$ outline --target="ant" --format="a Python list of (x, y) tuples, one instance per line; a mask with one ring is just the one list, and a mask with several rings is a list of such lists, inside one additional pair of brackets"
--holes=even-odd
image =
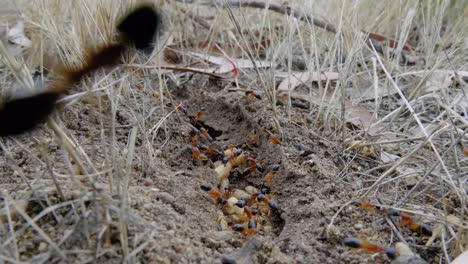
[(238, 202), (233, 205), (235, 205), (239, 207), (239, 208), (243, 208), (244, 210), (245, 215), (250, 219), (253, 217), (253, 214), (249, 207), (247, 206), (247, 202), (244, 200), (238, 200)]
[(388, 215), (400, 217), (401, 221), (399, 226), (407, 227), (411, 230), (420, 234), (428, 236), (432, 236), (432, 231), (430, 225), (426, 223), (421, 223), (423, 224), (418, 223), (412, 219), (409, 215), (398, 210), (394, 210), (394, 209), (387, 211), (376, 205), (371, 203), (358, 200), (353, 200), (351, 204), (359, 207), (369, 211), (375, 210), (381, 212), (386, 212)]
[(256, 144), (256, 143), (258, 139), (258, 135), (256, 129), (253, 129), (249, 135), (248, 138), (248, 143), (255, 144)]
[(367, 202), (359, 200), (352, 200), (350, 204), (361, 208), (369, 211), (376, 210), (380, 211), (381, 209), (380, 207), (374, 204)]
[(203, 127), (201, 127), (199, 131), (200, 131), (200, 137), (201, 137), (207, 141), (209, 141), (209, 142), (213, 141), (213, 138), (209, 135), (208, 130), (207, 130)]
[(196, 159), (197, 160), (201, 161), (205, 161), (209, 159), (204, 155), (204, 154), (200, 152), (199, 148), (194, 146), (191, 146), (192, 153), (192, 157)]
[(264, 172), (265, 170), (265, 169), (264, 165), (263, 165), (256, 160), (252, 158), (248, 158), (247, 161), (248, 166), (248, 170), (252, 173), (256, 170), (258, 170), (260, 172)]
[(270, 131), (266, 129), (264, 129), (264, 132), (267, 133), (267, 134), (269, 138), (270, 143), (274, 144), (275, 145), (281, 145), (281, 141), (278, 136), (275, 135)]
[(430, 224), (424, 223), (421, 224), (416, 222), (407, 214), (397, 210), (390, 210), (389, 215), (393, 216), (397, 216), (401, 217), (400, 226), (407, 227), (414, 232), (416, 232), (420, 234), (428, 236), (432, 236), (432, 231), (429, 225)]
[(256, 195), (256, 200), (260, 202), (263, 202), (269, 205), (270, 208), (275, 211), (279, 211), (280, 208), (278, 204), (275, 200), (270, 200), (272, 199), (267, 198), (265, 194), (260, 193)]
[(252, 220), (248, 222), (247, 227), (246, 229), (245, 224), (234, 224), (233, 226), (233, 230), (240, 232), (244, 233), (243, 234), (248, 236), (255, 235), (257, 234), (256, 225), (256, 224), (255, 220)]
[(9, 97), (4, 104), (0, 106), (0, 137), (18, 135), (24, 133), (33, 129), (45, 121), (55, 108), (56, 102), (84, 77), (94, 72), (99, 69), (114, 66), (119, 63), (123, 54), (132, 46), (139, 50), (146, 51), (153, 47), (153, 41), (157, 32), (161, 26), (161, 17), (155, 9), (148, 5), (142, 5), (132, 10), (120, 20), (117, 26), (119, 34), (119, 39), (118, 43), (109, 45), (99, 48), (95, 51), (89, 50), (84, 54), (85, 62), (79, 69), (61, 69), (58, 67), (57, 72), (62, 76), (52, 83), (46, 91), (41, 92), (24, 97)]
[(365, 250), (366, 251), (371, 252), (375, 252), (379, 253), (381, 252), (385, 252), (387, 256), (391, 259), (397, 258), (396, 257), (396, 251), (394, 248), (388, 247), (384, 247), (374, 243), (369, 242), (369, 241), (353, 237), (349, 237), (351, 238), (347, 238), (343, 241), (344, 245), (354, 248), (360, 248)]
[(259, 100), (263, 99), (262, 98), (262, 97), (260, 93), (260, 92), (252, 90), (248, 89), (250, 90), (246, 90), (245, 93), (246, 96), (250, 96), (254, 97)]
[(196, 112), (194, 116), (191, 117), (191, 121), (193, 125), (197, 126), (201, 126), (200, 123), (200, 121), (202, 117), (204, 114), (205, 108), (203, 107), (201, 107), (199, 111)]
[(199, 131), (195, 128), (193, 126), (189, 132), (189, 144), (193, 145), (194, 147), (195, 145), (196, 144), (198, 140), (198, 137)]
[(222, 205), (226, 204), (227, 201), (219, 191), (215, 190), (214, 189), (211, 183), (205, 183), (200, 186), (203, 191), (207, 192), (210, 197), (214, 199), (217, 203)]
[(205, 150), (205, 153), (211, 156), (215, 159), (218, 160), (222, 158), (223, 156), (223, 152), (212, 144)]
[(280, 169), (280, 165), (278, 164), (274, 164), (271, 169), (271, 170), (263, 179), (261, 183), (261, 189), (268, 188), (270, 187), (271, 181), (276, 174), (279, 170)]

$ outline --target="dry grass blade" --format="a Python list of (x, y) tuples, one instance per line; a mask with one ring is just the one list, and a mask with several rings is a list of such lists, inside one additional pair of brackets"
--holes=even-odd
[(373, 46), (374, 53), (377, 57), (377, 59), (382, 69), (385, 73), (388, 79), (393, 86), (398, 92), (403, 101), (421, 130), (422, 130), (427, 139), (429, 144), (430, 144), (433, 151), (444, 170), (448, 179), (454, 190), (457, 194), (461, 202), (463, 200), (463, 196), (460, 192), (464, 192), (458, 188), (453, 180), (451, 173), (448, 170), (445, 164), (440, 155), (438, 150), (432, 141), (424, 126), (415, 112), (413, 108), (401, 91), (401, 90), (395, 82), (385, 67), (382, 61)]
[(226, 5), (227, 11), (229, 15), (230, 19), (234, 25), (242, 40), (248, 57), (251, 61), (254, 66), (254, 70), (258, 78), (263, 91), (267, 96), (269, 103), (274, 115), (275, 126), (278, 132), (282, 135), (282, 130), (278, 120), (278, 116), (276, 105), (276, 94), (274, 85), (269, 82), (269, 78), (267, 74), (262, 74), (257, 66), (256, 60), (253, 56), (253, 53), (244, 35), (239, 23), (232, 10), (228, 2), (224, 0)]
[(18, 213), (28, 224), (30, 226), (38, 233), (41, 238), (49, 244), (60, 257), (64, 260), (66, 259), (66, 256), (64, 252), (59, 248), (57, 244), (54, 243), (46, 233), (46, 232), (39, 227), (33, 219), (29, 217), (29, 216), (22, 208), (18, 207), (14, 201), (9, 195), (5, 195), (6, 199), (8, 199), (10, 204), (11, 204)]
[(286, 5), (278, 3), (271, 1), (266, 2), (264, 1), (244, 1), (242, 0), (238, 1), (228, 0), (218, 1), (217, 5), (218, 4), (224, 4), (225, 6), (238, 7), (248, 7), (264, 9), (268, 9), (282, 14), (286, 14), (294, 16), (296, 18), (312, 23), (316, 26), (324, 29), (332, 33), (337, 33), (335, 26), (316, 17), (303, 13), (297, 10), (293, 10)]
[[(62, 68), (81, 70), (92, 53), (104, 45), (121, 43), (121, 18), (131, 10), (160, 10), (162, 27), (152, 53), (130, 48), (118, 53), (118, 65), (110, 69), (96, 68), (107, 63), (94, 60), (85, 77), (78, 74), (77, 82), (53, 104), (54, 113), (46, 125), (19, 136), (0, 137), (0, 219), (0, 262), (147, 263), (214, 263), (233, 260), (281, 262), (391, 263), (392, 248), (399, 252), (401, 244), (408, 243), (413, 254), (430, 263), (449, 263), (468, 248), (466, 183), (468, 179), (468, 75), (466, 1), (409, 1), (278, 0), (124, 1), (102, 0), (56, 1), (0, 0), (0, 95), (9, 95), (19, 90), (44, 89), (61, 80)], [(342, 245), (347, 235), (354, 237), (358, 250)], [(139, 46), (150, 45), (147, 37)], [(141, 27), (125, 34), (139, 33)]]

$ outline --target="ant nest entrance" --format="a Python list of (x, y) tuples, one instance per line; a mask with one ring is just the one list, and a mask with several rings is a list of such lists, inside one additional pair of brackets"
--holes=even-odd
[[(214, 142), (214, 137), (208, 132), (217, 131), (210, 127), (206, 127), (200, 120), (203, 114), (203, 110), (195, 113), (190, 119), (193, 126), (189, 132), (189, 143), (192, 157), (194, 161), (212, 165), (217, 178), (215, 182), (202, 183), (200, 187), (214, 200), (218, 209), (216, 221), (220, 230), (231, 230), (242, 233), (247, 236), (265, 235), (273, 231), (280, 218), (281, 211), (271, 187), (272, 180), (280, 174), (281, 165), (277, 164), (266, 166), (263, 162), (256, 159), (256, 155), (248, 151), (257, 148), (260, 144), (260, 138), (256, 129), (251, 131), (244, 143), (237, 145), (218, 146)], [(260, 184), (253, 184), (247, 181), (247, 176), (251, 179), (262, 178)], [(265, 138), (272, 138), (272, 133), (267, 130), (263, 130)], [(279, 143), (268, 140), (268, 144), (279, 145)]]

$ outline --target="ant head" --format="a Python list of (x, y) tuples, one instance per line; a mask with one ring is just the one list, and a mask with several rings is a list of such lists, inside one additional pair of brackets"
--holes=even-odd
[(358, 238), (352, 237), (344, 239), (343, 244), (349, 247), (355, 248), (359, 248), (362, 244), (362, 240)]
[(241, 232), (245, 229), (243, 224), (235, 224), (232, 226), (233, 230), (240, 232)]
[(269, 199), (268, 204), (272, 210), (277, 211), (279, 210), (279, 206), (277, 202), (274, 200), (270, 200)]
[(354, 200), (350, 202), (351, 205), (358, 206), (362, 205), (362, 201), (360, 200)]
[(428, 236), (432, 236), (432, 230), (429, 224), (425, 223), (424, 222), (421, 226), (421, 233), (424, 235)]
[(244, 200), (240, 200), (236, 203), (235, 204), (235, 205), (241, 208), (244, 208), (245, 204), (246, 206), (246, 201)]
[(198, 131), (194, 128), (192, 127), (190, 131), (189, 130), (189, 135), (193, 137), (197, 135), (198, 133)]
[(203, 191), (209, 191), (213, 189), (211, 188), (213, 188), (211, 183), (206, 183), (204, 184), (203, 184), (200, 186)]
[(264, 195), (268, 194), (270, 191), (268, 187), (266, 186), (262, 186), (261, 193)]
[(229, 161), (230, 161), (231, 157), (232, 156), (230, 156), (223, 158), (223, 161), (222, 161), (225, 166)]
[(265, 172), (265, 168), (263, 164), (259, 163), (257, 163), (256, 166), (257, 170), (262, 173)]
[(275, 172), (279, 171), (280, 167), (280, 165), (278, 164), (273, 164), (275, 165), (272, 165), (271, 169), (273, 169), (271, 170)]
[(249, 220), (248, 224), (248, 228), (251, 229), (255, 229), (257, 225), (256, 226), (256, 221), (254, 219), (250, 219), (252, 220)]
[(384, 251), (389, 258), (391, 259), (395, 259), (397, 255), (397, 253), (395, 249), (391, 247), (386, 247)]
[(401, 212), (399, 210), (391, 209), (388, 211), (388, 215), (393, 216), (400, 216), (401, 214)]
[(228, 202), (227, 201), (224, 197), (220, 198), (219, 197), (218, 202), (219, 204), (224, 205)]

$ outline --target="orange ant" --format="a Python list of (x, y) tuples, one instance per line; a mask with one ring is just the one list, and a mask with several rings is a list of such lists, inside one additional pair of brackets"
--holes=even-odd
[(197, 136), (199, 132), (196, 128), (192, 127), (190, 131), (189, 132), (189, 144), (194, 145), (196, 144), (197, 140)]
[(200, 131), (200, 137), (201, 137), (206, 140), (211, 142), (213, 140), (211, 136), (209, 134), (207, 130), (203, 127), (201, 127), (199, 131)]
[(266, 203), (267, 204), (268, 204), (271, 209), (277, 211), (279, 210), (279, 206), (277, 202), (274, 200), (268, 199), (264, 194), (260, 193), (256, 195), (256, 197), (257, 201)]
[(258, 135), (256, 130), (255, 129), (249, 134), (248, 139), (248, 143), (254, 144), (256, 143), (258, 139)]
[(258, 170), (260, 172), (264, 172), (265, 170), (264, 166), (256, 160), (251, 158), (248, 158), (247, 161), (250, 173), (252, 173), (256, 170)]
[(244, 224), (235, 224), (232, 226), (233, 230), (240, 232), (244, 233), (243, 234), (248, 236), (257, 234), (256, 225), (255, 219), (254, 221), (252, 218), (247, 225), (247, 229)]
[(270, 143), (274, 144), (275, 145), (281, 145), (281, 140), (275, 135), (270, 131), (266, 129), (264, 129), (264, 132), (267, 133), (267, 134), (269, 138)]
[(218, 159), (223, 156), (223, 155), (222, 151), (217, 149), (212, 143), (206, 150), (205, 153), (212, 156), (217, 159)]
[(227, 145), (224, 149), (229, 152), (231, 152), (236, 148), (235, 145), (231, 144), (229, 145)]
[(388, 257), (392, 259), (396, 258), (396, 250), (390, 247), (385, 247), (372, 243), (371, 243), (366, 240), (361, 239), (353, 237), (349, 238), (347, 238), (343, 241), (344, 245), (354, 248), (360, 248), (365, 250), (369, 252), (375, 252), (379, 253), (381, 252), (385, 252)]
[(253, 216), (253, 214), (249, 207), (247, 206), (247, 202), (244, 200), (239, 200), (238, 202), (233, 205), (235, 205), (239, 207), (244, 209), (244, 214), (248, 217), (246, 218), (251, 219)]
[(271, 170), (263, 179), (261, 183), (261, 189), (267, 188), (271, 183), (271, 181), (276, 174), (279, 170), (280, 169), (280, 165), (278, 164), (276, 164), (272, 166)]
[[(224, 154), (229, 154), (223, 159), (223, 163), (226, 164), (227, 162), (236, 160), (238, 156), (239, 156), (242, 154), (242, 150), (237, 148), (233, 145), (229, 145), (226, 149), (226, 150)], [(241, 162), (243, 163), (246, 161), (244, 160)], [(238, 165), (240, 165), (239, 163)]]
[(213, 189), (213, 187), (211, 183), (204, 183), (206, 184), (202, 184), (201, 187), (202, 190), (207, 192), (210, 197), (214, 199), (217, 203), (222, 205), (226, 204), (226, 200), (223, 196), (219, 191)]
[(158, 92), (155, 91), (151, 93), (151, 96), (157, 99), (159, 99), (161, 96), (162, 95)]
[(258, 99), (259, 100), (263, 99), (262, 98), (261, 95), (258, 91), (250, 90), (246, 90), (245, 93), (246, 96), (252, 96)]
[(193, 146), (191, 147), (192, 151), (192, 157), (200, 161), (204, 161), (208, 160), (206, 156), (202, 153), (200, 151), (197, 147)]
[(359, 200), (355, 200), (350, 203), (351, 204), (364, 209), (369, 211), (376, 210), (380, 210), (380, 207), (368, 202), (366, 202)]
[(203, 116), (205, 109), (203, 107), (199, 110), (201, 111), (196, 112), (194, 116), (192, 116), (191, 121), (192, 119), (192, 124), (197, 125), (199, 125), (201, 117)]
[(407, 214), (397, 210), (391, 210), (388, 215), (395, 216), (399, 216), (401, 219), (400, 226), (407, 227), (414, 232), (416, 232), (423, 235), (430, 236), (432, 235), (432, 231), (430, 227), (427, 223), (420, 224), (416, 222)]

